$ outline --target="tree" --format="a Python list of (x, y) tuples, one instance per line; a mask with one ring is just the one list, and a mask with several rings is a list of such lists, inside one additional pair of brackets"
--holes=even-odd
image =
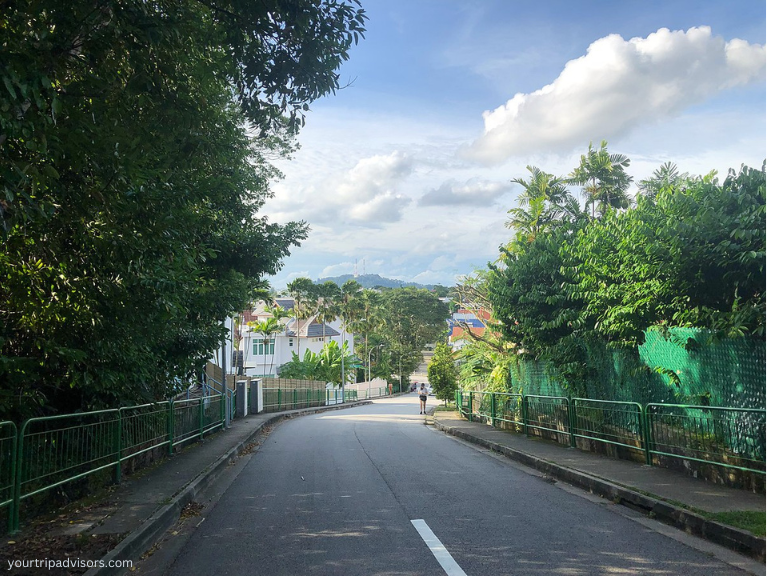
[(309, 350), (305, 350), (303, 358), (299, 357), (297, 353), (292, 353), (292, 360), (280, 367), (279, 372), (281, 377), (285, 378), (317, 380), (328, 383), (340, 384), (342, 380), (342, 363), (346, 364), (344, 370), (346, 377), (352, 371), (356, 369), (359, 363), (356, 357), (350, 353), (346, 344), (340, 347), (337, 342), (331, 341), (326, 344), (318, 355)]
[(562, 248), (574, 263), (570, 272), (573, 294), (582, 299), (599, 335), (614, 344), (632, 347), (642, 342), (644, 331), (651, 326), (698, 326), (729, 335), (748, 334), (765, 337), (765, 168), (761, 170), (742, 167), (738, 173), (732, 170), (721, 186), (710, 177), (687, 181), (684, 187), (661, 189), (654, 202), (642, 198), (636, 209), (620, 214), (613, 214), (581, 231), (575, 241)]
[(270, 372), (272, 375), (272, 370), (274, 358), (274, 344), (273, 339), (276, 334), (282, 332), (283, 328), (281, 324), (277, 318), (273, 316), (258, 322), (249, 322), (247, 326), (251, 327), (252, 331), (263, 336), (263, 343), (265, 354), (268, 347), (271, 351)]
[(534, 166), (526, 166), (532, 177), (527, 181), (521, 178), (512, 179), (512, 182), (523, 186), (523, 192), (518, 197), (518, 207), (509, 209), (510, 219), (505, 226), (514, 229), (516, 233), (513, 241), (508, 245), (508, 249), (515, 250), (524, 249), (526, 245), (534, 240), (539, 233), (548, 231), (562, 220), (573, 220), (582, 216), (578, 201), (570, 194), (564, 184), (565, 180), (547, 173)]
[[(362, 286), (354, 280), (348, 280), (342, 285), (338, 303), (338, 308), (342, 323), (342, 343), (346, 344), (346, 337), (347, 327), (349, 323), (353, 323), (361, 318), (361, 307), (360, 296), (362, 292)], [(345, 366), (344, 358), (342, 355), (341, 360), (341, 370), (345, 376), (349, 373)], [(342, 392), (346, 383), (346, 378), (342, 380)]]
[(599, 150), (594, 149), (590, 141), (587, 154), (581, 156), (579, 166), (573, 170), (568, 179), (569, 183), (580, 185), (586, 198), (586, 203), (592, 207), (592, 217), (595, 218), (595, 211), (601, 218), (611, 208), (615, 209), (628, 208), (631, 202), (627, 192), (633, 179), (625, 171), (630, 163), (630, 159), (621, 154), (610, 154), (607, 149), (607, 141), (602, 141)]
[(314, 314), (317, 304), (315, 285), (309, 278), (304, 277), (300, 277), (287, 284), (287, 288), (288, 292), (293, 299), (294, 305), (291, 312), (295, 320), (295, 334), (297, 341), (297, 353), (300, 357), (301, 338), (300, 333), (300, 320), (307, 320)]
[(421, 361), (422, 352), (426, 344), (438, 341), (447, 331), (448, 306), (426, 289), (407, 287), (387, 290), (382, 293), (383, 306), (386, 318), (386, 327), (383, 335), (387, 342), (387, 352), (393, 356), (393, 365), (398, 366), (398, 375), (401, 382), (404, 376), (412, 373)]
[(317, 309), (318, 309), (317, 319), (322, 323), (323, 342), (325, 342), (325, 323), (335, 321), (339, 314), (339, 301), (341, 297), (341, 291), (336, 283), (328, 281), (320, 285), (314, 285), (313, 289), (318, 303)]
[(452, 351), (448, 345), (444, 343), (438, 343), (435, 348), (434, 354), (428, 368), (428, 378), (437, 399), (447, 401), (453, 398), (457, 389), (458, 378), (457, 377), (457, 370)]
[[(356, 345), (358, 349), (362, 348), (361, 357), (367, 361), (369, 357), (369, 342), (371, 335), (375, 335), (383, 327), (385, 320), (380, 295), (377, 291), (369, 289), (363, 289), (360, 293), (358, 303), (359, 312), (358, 317), (352, 320), (349, 326), (355, 335), (363, 335), (362, 344), (356, 339)], [(374, 336), (374, 340), (373, 345), (375, 346), (383, 342)]]
[(196, 373), (224, 335), (221, 319), (247, 306), (263, 276), (276, 273), (289, 250), (307, 236), (305, 223), (272, 224), (257, 213), (270, 194), (268, 182), (280, 175), (267, 160), (286, 153), (310, 101), (339, 87), (337, 69), (361, 34), (365, 16), (354, 0), (276, 0), (267, 4), (179, 0), (109, 3), (39, 1), (5, 3), (0, 21), (0, 137), (0, 235), (0, 410), (2, 419), (162, 399), (173, 393), (177, 383)]

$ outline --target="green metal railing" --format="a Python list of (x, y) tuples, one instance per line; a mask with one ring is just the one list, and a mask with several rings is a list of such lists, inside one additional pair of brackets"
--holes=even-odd
[[(341, 390), (313, 389), (295, 389), (263, 388), (263, 411), (271, 412), (343, 403)], [(357, 400), (357, 391), (345, 391), (346, 401)]]
[(644, 407), (639, 403), (550, 396), (456, 391), (456, 403), (460, 414), (470, 420), (479, 419), (497, 427), (501, 423), (512, 424), (511, 428), (529, 435), (533, 429), (556, 434), (555, 439), (574, 448), (578, 438), (622, 447), (644, 453), (646, 464), (653, 465), (653, 455), (689, 460), (762, 474), (766, 474), (766, 411), (761, 409), (733, 408), (651, 403)]
[(525, 415), (523, 409), (523, 395), (519, 394), (504, 394), (495, 394), (494, 405), (494, 417), (496, 422), (502, 422), (513, 426), (507, 426), (513, 429), (526, 433)]
[(215, 395), (195, 399), (162, 402), (122, 408), (48, 417), (33, 418), (25, 421), (17, 434), (14, 423), (0, 422), (0, 507), (9, 507), (9, 531), (18, 531), (20, 509), (22, 501), (61, 485), (107, 470), (113, 471), (115, 481), (120, 482), (123, 462), (150, 450), (166, 446), (171, 454), (173, 447), (194, 438), (202, 438), (204, 434), (223, 427), (224, 407), (222, 395)]
[(579, 398), (572, 398), (571, 403), (571, 421), (572, 439), (577, 437), (625, 447), (648, 453), (644, 448), (643, 435), (644, 424), (643, 409), (639, 403), (629, 402), (607, 401)]
[(569, 399), (565, 397), (533, 395), (524, 395), (525, 408), (524, 425), (528, 434), (533, 429), (549, 432), (560, 435), (567, 435), (570, 431)]
[(646, 406), (646, 415), (649, 452), (653, 454), (715, 464), (742, 470), (755, 471), (760, 465), (764, 468), (766, 459), (765, 448), (766, 410), (752, 409), (694, 406), (651, 403)]

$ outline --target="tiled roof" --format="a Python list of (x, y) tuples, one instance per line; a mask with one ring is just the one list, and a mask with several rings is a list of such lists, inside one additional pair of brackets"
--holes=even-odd
[(307, 320), (301, 320), (291, 319), (286, 326), (286, 335), (290, 337), (295, 337), (297, 330), (296, 328), (298, 323), (298, 332), (300, 337), (327, 337), (340, 335), (340, 333), (330, 326), (316, 321), (314, 317)]
[(281, 307), (286, 311), (292, 310), (294, 307), (294, 298), (276, 298), (274, 303)]

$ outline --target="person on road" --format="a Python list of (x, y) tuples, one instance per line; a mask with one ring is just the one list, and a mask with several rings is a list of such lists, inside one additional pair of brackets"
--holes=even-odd
[(422, 383), (418, 391), (420, 403), (420, 414), (426, 414), (427, 390), (424, 383)]

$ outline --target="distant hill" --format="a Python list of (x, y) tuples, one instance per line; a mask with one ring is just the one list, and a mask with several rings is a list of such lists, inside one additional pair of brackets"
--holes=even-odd
[(351, 273), (339, 276), (322, 278), (315, 280), (315, 284), (320, 284), (330, 280), (340, 286), (349, 280), (355, 280), (364, 288), (384, 287), (386, 288), (409, 287), (432, 289), (434, 285), (424, 285), (412, 282), (405, 282), (398, 280), (381, 277), (379, 274), (365, 274), (354, 277)]

